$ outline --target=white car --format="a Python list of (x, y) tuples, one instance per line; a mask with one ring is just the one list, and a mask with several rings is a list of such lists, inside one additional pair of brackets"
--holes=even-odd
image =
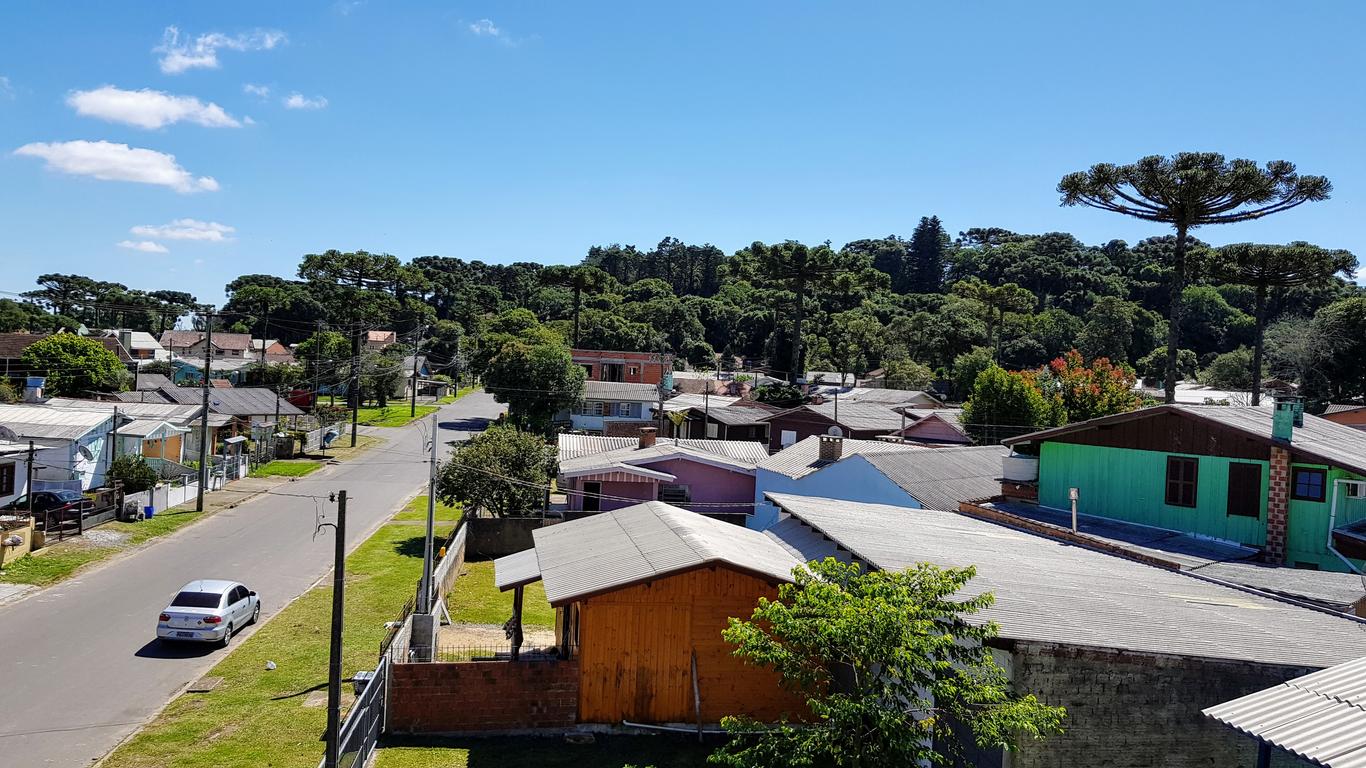
[(258, 620), (261, 608), (258, 595), (239, 582), (207, 579), (192, 581), (184, 586), (160, 614), (156, 632), (159, 640), (216, 642), (227, 646), (234, 633)]

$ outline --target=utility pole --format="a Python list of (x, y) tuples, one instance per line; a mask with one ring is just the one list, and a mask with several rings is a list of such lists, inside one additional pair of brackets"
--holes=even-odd
[(110, 459), (111, 463), (118, 458), (118, 422), (119, 416), (118, 407), (114, 405), (113, 412), (113, 419), (110, 440)]
[(360, 359), (360, 327), (357, 326), (352, 339), (352, 374), (353, 391), (351, 400), (352, 408), (350, 446), (355, 447), (357, 443), (358, 419), (358, 410), (360, 406), (361, 392)]
[(213, 306), (207, 305), (205, 315), (205, 333), (203, 341), (205, 346), (204, 369), (202, 379), (202, 403), (199, 468), (198, 477), (199, 481), (196, 500), (196, 512), (203, 512), (205, 490), (208, 480), (209, 456), (209, 439), (210, 369), (212, 357), (212, 340)]
[(328, 702), (325, 768), (338, 768), (341, 694), (342, 639), (344, 602), (345, 534), (347, 492), (341, 489), (337, 496), (337, 517), (334, 525), (335, 533), (333, 587), (328, 678)]
[(438, 451), (438, 414), (433, 412), (431, 423), (431, 439), (428, 494), (423, 569), (420, 591), (418, 597), (418, 613), (427, 614), (432, 612), (431, 597), (433, 590), (432, 580), (434, 567), (434, 523)]
[(33, 487), (34, 477), (35, 451), (35, 445), (33, 440), (29, 440), (28, 445), (25, 495), (27, 496), (28, 514), (31, 521), (33, 514), (33, 509), (34, 491)]
[(416, 414), (417, 383), (418, 381), (418, 353), (420, 349), (421, 339), (424, 327), (420, 325), (416, 341), (413, 346), (413, 358), (412, 375), (410, 383), (411, 393), (410, 418), (415, 418)]
[[(320, 390), (321, 356), (323, 346), (322, 331), (323, 325), (322, 321), (318, 319), (314, 340), (314, 353), (313, 357), (314, 379), (311, 406), (316, 420), (318, 413)], [(323, 426), (319, 418), (319, 427)]]

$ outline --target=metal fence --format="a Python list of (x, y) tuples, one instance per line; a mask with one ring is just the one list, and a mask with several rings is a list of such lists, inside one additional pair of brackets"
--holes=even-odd
[[(573, 657), (577, 649), (571, 647), (568, 654), (563, 653), (557, 644), (525, 643), (515, 650), (510, 643), (455, 644), (438, 642), (434, 648), (430, 661), (434, 663), (451, 663), (489, 661), (551, 661)], [(408, 637), (404, 636), (389, 646), (386, 659), (391, 663), (424, 663), (414, 654), (408, 652)]]
[[(384, 730), (388, 695), (390, 665), (387, 658), (381, 658), (377, 667), (364, 685), (340, 726), (338, 766), (342, 768), (364, 768), (368, 763)], [(326, 758), (319, 763), (319, 768), (325, 768)]]

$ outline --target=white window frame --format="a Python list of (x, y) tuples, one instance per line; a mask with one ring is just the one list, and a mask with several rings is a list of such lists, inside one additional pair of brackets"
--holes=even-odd
[(797, 442), (796, 433), (794, 430), (781, 430), (780, 437), (780, 445), (783, 447), (791, 446)]

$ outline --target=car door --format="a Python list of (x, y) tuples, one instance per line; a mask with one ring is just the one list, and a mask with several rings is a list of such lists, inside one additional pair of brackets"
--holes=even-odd
[(229, 598), (229, 613), (235, 629), (244, 625), (249, 614), (247, 598), (248, 594), (245, 587), (238, 585), (232, 589)]

